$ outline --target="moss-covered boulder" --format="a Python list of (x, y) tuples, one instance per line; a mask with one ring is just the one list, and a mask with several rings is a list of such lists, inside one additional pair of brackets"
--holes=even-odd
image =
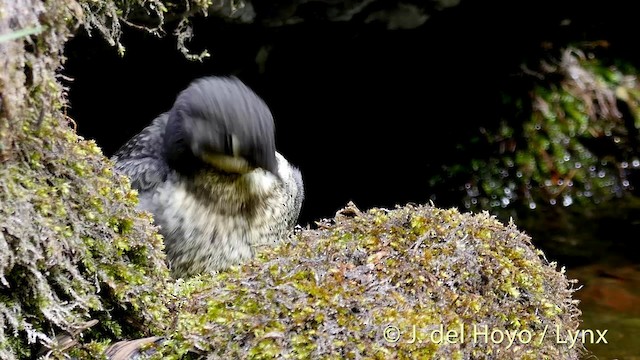
[[(37, 348), (63, 352), (89, 323), (97, 323), (84, 333), (85, 339), (101, 341), (160, 332), (167, 322), (169, 297), (165, 293), (169, 276), (163, 252), (162, 239), (151, 224), (149, 216), (135, 212), (136, 196), (125, 180), (116, 176), (94, 142), (79, 139), (65, 123), (44, 118), (40, 126), (25, 124), (25, 130), (13, 134), (20, 145), (16, 157), (21, 161), (7, 161), (0, 166), (0, 326), (0, 358), (6, 359), (27, 357), (36, 353)], [(99, 351), (99, 342), (89, 347)], [(83, 354), (80, 347), (73, 351)], [(56, 335), (76, 335), (69, 338)]]
[[(95, 143), (76, 136), (71, 120), (65, 115), (66, 95), (59, 73), (64, 58), (62, 54), (65, 42), (81, 24), (102, 29), (106, 36), (117, 36), (119, 28), (118, 15), (125, 6), (118, 2), (24, 0), (20, 1), (0, 1), (0, 177), (0, 359), (34, 358), (39, 354), (60, 358), (71, 355), (84, 359), (96, 356), (114, 339), (163, 333), (169, 319), (171, 299), (168, 273), (160, 239), (148, 215), (135, 212), (136, 194), (130, 189), (127, 179), (113, 174), (109, 163)], [(126, 4), (131, 8), (143, 6), (143, 1), (133, 1)]]
[(257, 261), (213, 276), (194, 279), (178, 284), (183, 297), (174, 334), (156, 356), (164, 358), (195, 348), (210, 359), (249, 358), (254, 359), (288, 358), (339, 359), (440, 359), (577, 359), (583, 348), (581, 344), (562, 343), (578, 329), (580, 313), (572, 299), (571, 281), (531, 245), (530, 238), (511, 225), (504, 226), (488, 214), (462, 214), (453, 209), (445, 210), (429, 206), (407, 206), (393, 210), (375, 209), (362, 213), (353, 204), (340, 212), (334, 220), (320, 222), (318, 230), (304, 230), (291, 242), (276, 248), (264, 249)]

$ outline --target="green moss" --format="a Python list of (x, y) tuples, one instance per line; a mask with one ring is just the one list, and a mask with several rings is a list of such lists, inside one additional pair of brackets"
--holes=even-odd
[[(180, 283), (180, 290), (184, 297), (176, 327), (158, 358), (191, 348), (205, 349), (210, 359), (227, 358), (399, 358), (527, 358), (578, 359), (582, 347), (571, 348), (554, 340), (557, 329), (576, 330), (579, 324), (579, 313), (572, 299), (571, 283), (553, 263), (547, 263), (527, 237), (512, 225), (505, 226), (487, 214), (461, 214), (453, 209), (445, 210), (427, 206), (407, 206), (393, 210), (375, 209), (365, 213), (350, 209), (355, 216), (338, 216), (334, 222), (321, 223), (319, 230), (303, 230), (294, 241), (272, 249), (264, 249), (256, 261), (211, 277), (206, 276)], [(527, 341), (509, 346), (507, 342), (476, 345), (470, 333), (475, 326), (495, 330), (525, 333), (541, 336), (546, 329), (547, 335), (539, 341)], [(451, 343), (433, 342), (429, 334), (440, 326), (446, 331), (468, 332), (464, 339)], [(390, 325), (402, 334), (398, 341), (385, 340), (384, 332)], [(416, 341), (411, 341), (415, 331)]]
[[(136, 198), (130, 197), (119, 203), (108, 195), (113, 192), (129, 193), (128, 185), (110, 173), (101, 170), (109, 165), (92, 143), (77, 139), (69, 143), (71, 129), (52, 120), (43, 121), (39, 128), (26, 126), (23, 133), (14, 134), (19, 141), (21, 150), (28, 162), (5, 162), (0, 170), (3, 190), (0, 194), (0, 247), (6, 249), (0, 264), (2, 277), (3, 305), (14, 304), (11, 316), (4, 315), (5, 334), (17, 334), (6, 350), (14, 354), (29, 353), (31, 338), (53, 339), (56, 334), (71, 332), (80, 324), (92, 319), (100, 320), (86, 335), (87, 340), (101, 342), (126, 336), (148, 335), (161, 332), (168, 321), (169, 281), (161, 239), (147, 216), (135, 213)], [(40, 137), (46, 138), (51, 150), (43, 149)], [(81, 174), (76, 171), (80, 168), (86, 169)], [(106, 187), (112, 191), (100, 193)], [(70, 168), (64, 164), (77, 164)]]

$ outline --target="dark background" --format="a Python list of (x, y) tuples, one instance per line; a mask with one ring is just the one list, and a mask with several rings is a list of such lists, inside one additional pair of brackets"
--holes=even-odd
[[(265, 26), (265, 18), (278, 12), (256, 8), (257, 18), (252, 24), (233, 23), (221, 18), (195, 19), (195, 39), (190, 45), (194, 51), (208, 50), (213, 56), (201, 63), (187, 61), (177, 49), (173, 36), (160, 39), (136, 30), (126, 29), (122, 39), (127, 51), (122, 58), (96, 33), (91, 37), (83, 32), (68, 44), (65, 73), (73, 79), (69, 84), (70, 116), (76, 120), (79, 134), (96, 140), (108, 156), (155, 117), (170, 108), (178, 92), (199, 76), (235, 74), (255, 90), (269, 105), (275, 117), (278, 150), (302, 171), (306, 188), (306, 199), (300, 221), (303, 225), (332, 215), (352, 199), (362, 210), (375, 206), (391, 207), (409, 202), (424, 203), (431, 200), (439, 207), (459, 206), (464, 191), (453, 188), (447, 191), (431, 188), (428, 180), (442, 170), (442, 166), (460, 161), (466, 154), (457, 145), (462, 141), (478, 135), (478, 127), (495, 125), (501, 113), (500, 93), (517, 87), (522, 62), (547, 57), (550, 43), (555, 49), (569, 42), (588, 42), (606, 39), (608, 54), (633, 59), (629, 26), (634, 23), (633, 12), (625, 2), (608, 2), (606, 6), (576, 1), (497, 1), (491, 2), (463, 1), (457, 6), (434, 11), (423, 26), (413, 29), (388, 30), (385, 23), (366, 23), (358, 15), (348, 22), (335, 22), (310, 14), (299, 24), (287, 26)], [(270, 49), (262, 72), (255, 60), (261, 47)]]

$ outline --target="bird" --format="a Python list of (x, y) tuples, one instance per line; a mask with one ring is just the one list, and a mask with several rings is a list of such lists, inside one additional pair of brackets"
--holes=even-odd
[(257, 94), (235, 76), (206, 76), (194, 80), (178, 94), (171, 108), (157, 117), (147, 126), (118, 149), (111, 158), (115, 171), (128, 177), (132, 187), (138, 191), (138, 209), (149, 212), (163, 237), (165, 250), (171, 273), (177, 277), (184, 277), (222, 270), (254, 258), (258, 246), (277, 244), (285, 240), (296, 226), (304, 198), (304, 186), (300, 170), (288, 162), (283, 155), (276, 151), (274, 119), (269, 107)]

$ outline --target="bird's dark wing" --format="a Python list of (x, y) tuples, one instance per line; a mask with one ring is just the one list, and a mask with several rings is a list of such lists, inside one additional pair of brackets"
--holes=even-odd
[(163, 139), (166, 125), (168, 118), (168, 113), (164, 113), (158, 117), (148, 126), (122, 146), (111, 158), (114, 162), (116, 171), (129, 177), (131, 181), (132, 187), (140, 191), (145, 191), (153, 188), (158, 184), (166, 180), (169, 170), (169, 168), (163, 156)]

